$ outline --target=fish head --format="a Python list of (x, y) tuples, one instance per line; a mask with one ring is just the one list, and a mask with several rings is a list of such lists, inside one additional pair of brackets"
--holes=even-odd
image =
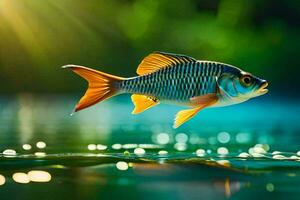
[(244, 101), (267, 93), (268, 92), (267, 85), (268, 87), (268, 82), (249, 73), (238, 69), (236, 69), (229, 72), (227, 72), (221, 75), (218, 80), (218, 84), (220, 88), (220, 90), (230, 98), (237, 101)]

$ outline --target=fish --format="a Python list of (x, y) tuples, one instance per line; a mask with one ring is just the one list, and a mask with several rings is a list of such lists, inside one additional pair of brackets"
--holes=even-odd
[(144, 58), (138, 66), (137, 71), (138, 76), (127, 78), (117, 76), (82, 66), (76, 65), (66, 65), (62, 67), (70, 69), (88, 82), (88, 87), (84, 95), (75, 106), (74, 113), (117, 95), (128, 93), (132, 94), (131, 99), (135, 107), (131, 114), (138, 114), (162, 103), (179, 105), (188, 107), (188, 109), (182, 110), (177, 113), (174, 120), (173, 128), (177, 128), (195, 116), (197, 113), (205, 108), (227, 106), (244, 102), (252, 98), (267, 94), (268, 81), (257, 77), (232, 65), (214, 61), (198, 60), (185, 55), (161, 52), (153, 52)]

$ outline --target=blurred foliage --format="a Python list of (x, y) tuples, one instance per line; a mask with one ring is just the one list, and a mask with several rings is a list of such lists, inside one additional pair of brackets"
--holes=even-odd
[(60, 66), (67, 64), (77, 64), (99, 69), (103, 71), (122, 76), (135, 76), (135, 69), (143, 57), (156, 50), (190, 55), (198, 59), (222, 61), (238, 66), (270, 81), (271, 85), (275, 90), (288, 89), (284, 91), (294, 93), (300, 82), (298, 75), (300, 71), (298, 59), (300, 46), (300, 0), (294, 0), (184, 0), (90, 0), (0, 0), (0, 75), (1, 83), (0, 90), (1, 94), (24, 92), (58, 93), (75, 92), (82, 92), (84, 82), (74, 75), (61, 69)]

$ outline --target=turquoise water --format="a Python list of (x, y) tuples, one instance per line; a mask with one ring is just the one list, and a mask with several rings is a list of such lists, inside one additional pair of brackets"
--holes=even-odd
[(0, 192), (1, 199), (154, 199), (263, 199), (267, 198), (278, 199), (299, 199), (300, 169), (300, 134), (299, 102), (285, 99), (274, 100), (267, 97), (261, 97), (239, 105), (223, 108), (208, 109), (200, 112), (196, 117), (178, 129), (172, 129), (173, 117), (182, 107), (167, 105), (160, 105), (136, 116), (130, 114), (133, 107), (129, 96), (117, 97), (71, 116), (69, 116), (78, 97), (70, 96), (33, 96), (28, 93), (13, 97), (0, 97), (0, 104)]

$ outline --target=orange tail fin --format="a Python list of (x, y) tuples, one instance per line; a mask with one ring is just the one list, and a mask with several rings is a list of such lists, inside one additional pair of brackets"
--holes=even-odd
[(115, 76), (102, 72), (96, 70), (81, 66), (71, 65), (65, 65), (67, 66), (63, 66), (63, 68), (68, 68), (72, 70), (74, 72), (88, 81), (88, 88), (85, 94), (84, 95), (77, 104), (74, 111), (76, 112), (83, 109), (93, 105), (99, 102), (109, 98), (115, 95), (118, 91), (119, 90), (115, 87), (115, 83), (118, 81), (124, 80), (124, 78)]

